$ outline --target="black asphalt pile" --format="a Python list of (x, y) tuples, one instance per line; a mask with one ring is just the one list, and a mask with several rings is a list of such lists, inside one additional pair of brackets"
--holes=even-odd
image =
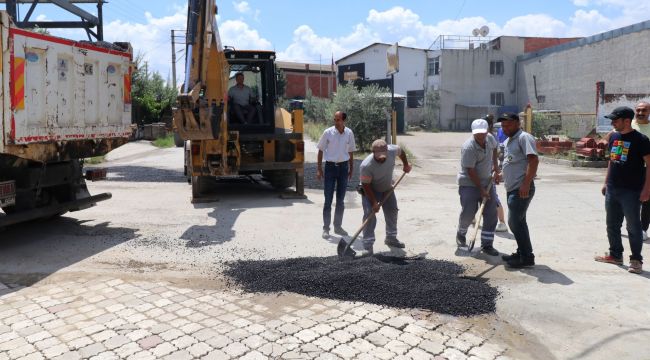
[(479, 280), (461, 277), (464, 271), (462, 266), (452, 262), (437, 260), (422, 260), (397, 263), (374, 257), (363, 258), (352, 261), (341, 261), (336, 256), (323, 258), (299, 258), (279, 260), (249, 261), (239, 261), (229, 263), (224, 273), (230, 278), (228, 284), (241, 287), (244, 291), (265, 293), (282, 292), (291, 292), (316, 297), (348, 301), (357, 301), (398, 308), (411, 308), (426, 309), (439, 313), (457, 316), (470, 316), (494, 312), (496, 307), (497, 289)]

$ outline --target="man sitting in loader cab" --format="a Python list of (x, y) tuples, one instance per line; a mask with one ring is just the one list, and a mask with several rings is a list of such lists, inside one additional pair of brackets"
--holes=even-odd
[(260, 122), (257, 118), (260, 115), (256, 105), (256, 96), (251, 88), (244, 84), (244, 75), (242, 72), (238, 72), (235, 76), (236, 84), (230, 88), (228, 92), (229, 104), (232, 110), (231, 113), (235, 118), (230, 120), (235, 123), (246, 124), (251, 124), (254, 119)]

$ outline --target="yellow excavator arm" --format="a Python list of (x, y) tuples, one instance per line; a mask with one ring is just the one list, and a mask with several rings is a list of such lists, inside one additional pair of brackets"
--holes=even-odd
[(227, 113), (227, 88), (230, 69), (225, 57), (223, 48), (216, 23), (217, 8), (214, 0), (188, 0), (188, 7), (186, 49), (185, 81), (178, 97), (178, 106), (174, 112), (174, 124), (181, 138), (185, 140), (217, 140), (227, 133), (227, 122), (225, 117)]

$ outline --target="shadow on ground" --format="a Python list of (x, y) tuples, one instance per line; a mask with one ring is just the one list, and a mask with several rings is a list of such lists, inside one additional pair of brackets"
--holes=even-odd
[(399, 308), (416, 308), (429, 310), (439, 313), (460, 316), (470, 316), (495, 312), (498, 290), (481, 280), (462, 277), (464, 269), (461, 265), (447, 261), (425, 259), (413, 261), (396, 260), (390, 257), (370, 257), (347, 261), (341, 261), (337, 256), (321, 258), (301, 258), (278, 260), (250, 261), (240, 261), (229, 263), (225, 273), (229, 279), (245, 291), (266, 293), (289, 292), (310, 296), (347, 301), (358, 301)]
[(155, 167), (133, 166), (126, 165), (122, 166), (113, 166), (107, 167), (108, 173), (107, 181), (120, 182), (173, 182), (177, 183), (186, 182), (187, 179), (182, 170), (154, 168)]
[(214, 224), (204, 225), (194, 225), (190, 227), (182, 234), (180, 238), (187, 241), (186, 247), (195, 248), (206, 246), (219, 245), (232, 240), (236, 236), (235, 225), (240, 215), (249, 209), (260, 208), (268, 208), (269, 217), (278, 214), (282, 214), (285, 208), (298, 203), (313, 204), (309, 199), (281, 198), (282, 192), (269, 186), (266, 182), (254, 178), (240, 177), (242, 178), (220, 179), (209, 186), (210, 193), (218, 197), (217, 201), (207, 203), (195, 204), (194, 209), (211, 209), (208, 216), (214, 219)]
[(541, 264), (537, 264), (533, 267), (520, 269), (514, 269), (507, 266), (501, 258), (502, 253), (498, 256), (491, 256), (480, 252), (480, 247), (476, 248), (476, 247), (470, 252), (464, 247), (458, 247), (455, 252), (455, 255), (459, 257), (471, 257), (485, 261), (486, 264), (491, 265), (488, 269), (473, 277), (483, 277), (490, 271), (499, 266), (504, 266), (507, 272), (521, 272), (537, 278), (538, 282), (548, 284), (570, 285), (574, 283), (571, 279), (562, 273), (552, 269), (546, 265)]
[(39, 220), (8, 227), (6, 231), (0, 233), (0, 282), (7, 285), (9, 289), (0, 290), (0, 295), (22, 287), (29, 286), (56, 272), (113, 247), (129, 241), (137, 237), (137, 229), (110, 226), (107, 222), (87, 226), (84, 221), (66, 217), (61, 217), (49, 220)]

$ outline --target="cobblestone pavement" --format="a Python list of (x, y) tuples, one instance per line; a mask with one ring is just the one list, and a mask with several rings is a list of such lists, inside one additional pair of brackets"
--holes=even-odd
[(506, 348), (490, 344), (489, 333), (465, 320), (418, 311), (396, 310), (375, 305), (310, 298), (291, 294), (264, 295), (243, 293), (228, 289), (191, 289), (169, 283), (138, 279), (120, 279), (103, 275), (54, 275), (29, 287), (0, 283), (0, 359), (227, 359), (231, 358), (254, 359), (276, 358), (293, 359), (508, 359)]

